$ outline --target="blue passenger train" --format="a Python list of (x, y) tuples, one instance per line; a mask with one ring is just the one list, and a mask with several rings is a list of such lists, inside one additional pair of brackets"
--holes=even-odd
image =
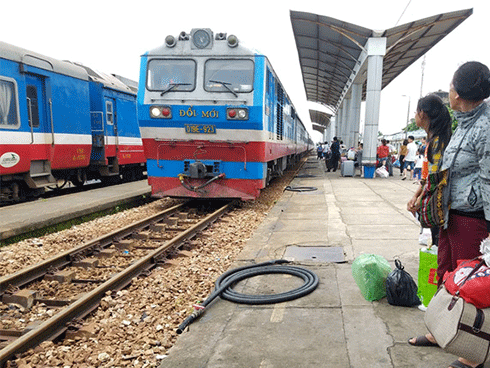
[(163, 45), (144, 54), (141, 59), (140, 77), (138, 95), (138, 119), (147, 161), (148, 179), (154, 196), (209, 198), (239, 198), (243, 200), (256, 199), (272, 177), (281, 175), (289, 163), (296, 161), (313, 147), (312, 141), (267, 57), (241, 45), (236, 36), (213, 32), (205, 28), (183, 32), (178, 36), (167, 36)]
[(122, 78), (97, 72), (85, 66), (55, 59), (5, 43), (0, 42), (0, 201), (14, 201), (40, 194), (49, 186), (59, 186), (68, 180), (79, 185), (90, 179), (105, 179), (123, 176), (129, 179), (141, 178), (145, 168), (145, 159), (136, 114), (136, 84)]

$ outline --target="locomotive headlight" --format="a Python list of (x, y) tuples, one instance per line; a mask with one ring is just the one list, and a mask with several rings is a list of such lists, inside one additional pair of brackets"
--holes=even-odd
[(160, 117), (161, 113), (160, 109), (157, 107), (152, 107), (150, 110), (151, 116), (157, 118), (155, 117)]
[(247, 108), (227, 108), (227, 119), (230, 120), (248, 120), (249, 115), (248, 110)]
[(163, 118), (165, 119), (172, 118), (171, 108), (168, 106), (151, 106), (150, 109), (150, 116), (153, 118)]

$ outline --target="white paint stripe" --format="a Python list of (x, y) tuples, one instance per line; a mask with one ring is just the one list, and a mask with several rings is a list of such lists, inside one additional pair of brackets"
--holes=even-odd
[(284, 303), (278, 303), (280, 304), (276, 304), (272, 312), (270, 322), (274, 323), (278, 323), (282, 321), (284, 316), (285, 310), (285, 308)]
[(291, 144), (293, 143), (290, 139), (279, 140), (275, 140), (275, 134), (271, 135), (269, 131), (237, 129), (217, 129), (217, 134), (195, 134), (185, 133), (184, 128), (172, 128), (150, 127), (141, 127), (140, 130), (142, 138), (169, 140), (169, 139), (186, 140), (198, 140), (221, 141), (228, 141), (259, 142), (270, 141), (285, 144)]
[[(0, 144), (31, 144), (31, 132), (22, 132), (0, 131)], [(91, 135), (83, 134), (63, 134), (55, 133), (54, 137), (55, 143), (60, 144), (76, 144), (74, 145), (83, 144), (92, 144), (92, 139)], [(51, 144), (52, 140), (52, 133), (33, 133), (34, 140), (34, 144)]]
[[(118, 144), (121, 145), (137, 145), (142, 146), (142, 142), (141, 138), (127, 137), (120, 137), (122, 136), (118, 137)], [(105, 138), (105, 143), (111, 145), (115, 145), (116, 143), (116, 138), (113, 136), (109, 136)]]
[[(61, 134), (57, 133), (54, 137), (56, 144), (71, 145), (92, 145), (92, 136), (85, 134)], [(27, 145), (31, 144), (31, 132), (8, 132), (0, 131), (0, 144), (13, 144), (18, 145), (25, 144)], [(34, 140), (33, 144), (51, 144), (52, 140), (52, 136), (51, 133), (34, 133)], [(142, 140), (138, 137), (119, 137), (119, 144), (128, 145), (142, 145)], [(110, 144), (115, 144), (115, 137), (107, 137)]]

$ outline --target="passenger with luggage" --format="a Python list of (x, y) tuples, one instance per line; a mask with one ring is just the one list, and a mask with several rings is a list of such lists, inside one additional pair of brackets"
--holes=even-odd
[(337, 169), (340, 158), (340, 143), (338, 142), (338, 138), (335, 136), (331, 145), (330, 148), (331, 155), (327, 163), (327, 172), (330, 172), (331, 169), (334, 173)]
[[(459, 67), (453, 77), (450, 87), (449, 98), (451, 107), (458, 122), (458, 126), (444, 152), (441, 170), (450, 168), (449, 197), (442, 199), (451, 205), (446, 225), (440, 229), (438, 253), (438, 268), (437, 272), (440, 284), (445, 273), (456, 269), (458, 260), (472, 259), (481, 255), (480, 250), (480, 243), (489, 237), (490, 227), (490, 140), (488, 140), (490, 132), (490, 109), (484, 100), (490, 97), (490, 70), (484, 64), (477, 62), (467, 62)], [(467, 368), (484, 367), (482, 362), (471, 362), (461, 356), (457, 361), (451, 363), (449, 367), (458, 368)], [(410, 344), (420, 346), (437, 345), (432, 335), (426, 335), (408, 340)]]
[(360, 170), (360, 174), (362, 177), (363, 172), (362, 171), (362, 165), (363, 147), (363, 143), (359, 143), (356, 153), (354, 161), (354, 167), (357, 168), (357, 166)]

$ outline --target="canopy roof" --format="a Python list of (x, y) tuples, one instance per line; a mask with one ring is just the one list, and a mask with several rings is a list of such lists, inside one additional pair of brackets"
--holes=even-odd
[(332, 115), (327, 113), (316, 110), (309, 109), (310, 117), (311, 122), (327, 127), (329, 123)]
[(356, 83), (363, 83), (363, 99), (365, 99), (366, 77), (365, 73), (356, 73), (354, 68), (361, 63), (360, 58), (370, 37), (386, 37), (387, 41), (383, 64), (382, 89), (386, 86), (472, 14), (472, 8), (454, 12), (441, 14), (395, 27), (384, 31), (375, 31), (325, 16), (309, 13), (294, 11), (290, 12), (291, 21), (300, 61), (307, 100), (319, 103), (336, 111), (342, 101), (344, 87), (351, 83), (357, 78)]
[(312, 125), (313, 130), (319, 131), (322, 135), (325, 129), (328, 125), (330, 121), (330, 119), (332, 115), (327, 113), (316, 110), (309, 109), (310, 117), (310, 119), (313, 124)]

